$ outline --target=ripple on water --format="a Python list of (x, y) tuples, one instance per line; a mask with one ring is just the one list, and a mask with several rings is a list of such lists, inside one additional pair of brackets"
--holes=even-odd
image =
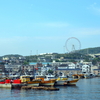
[(53, 91), (37, 90), (32, 90), (34, 89), (26, 90), (22, 89), (22, 90), (15, 89), (11, 90), (12, 89), (6, 89), (0, 88), (0, 99), (3, 100), (93, 100), (91, 99), (96, 100), (100, 100), (100, 85), (99, 87), (100, 82), (100, 78), (94, 78), (90, 79), (80, 79), (78, 83), (77, 82), (77, 86), (64, 86), (56, 87), (60, 89), (59, 91)]

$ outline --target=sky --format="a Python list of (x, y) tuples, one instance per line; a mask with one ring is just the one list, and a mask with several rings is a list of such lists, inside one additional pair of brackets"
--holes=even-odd
[(25, 56), (31, 55), (35, 55), (43, 53), (66, 53), (72, 51), (73, 49), (78, 50), (87, 48), (100, 47), (100, 0), (0, 0), (0, 56), (6, 55), (9, 54), (17, 54)]

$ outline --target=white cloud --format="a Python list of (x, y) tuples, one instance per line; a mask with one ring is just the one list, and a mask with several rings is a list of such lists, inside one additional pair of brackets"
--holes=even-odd
[(97, 13), (100, 13), (100, 7), (96, 5), (98, 4), (96, 3), (95, 3), (91, 5), (86, 9), (89, 9)]

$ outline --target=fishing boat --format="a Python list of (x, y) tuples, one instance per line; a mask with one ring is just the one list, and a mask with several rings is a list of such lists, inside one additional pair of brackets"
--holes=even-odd
[(0, 82), (0, 88), (12, 88), (12, 84), (8, 83)]
[(55, 83), (55, 86), (64, 86), (65, 83), (66, 85), (66, 80), (61, 79), (57, 79)]
[(42, 80), (33, 79), (31, 80), (30, 76), (20, 76), (20, 79), (22, 83), (26, 83), (28, 87), (29, 86), (39, 86), (39, 85), (41, 81)]
[(56, 76), (51, 74), (49, 74), (45, 75), (46, 78), (51, 79), (57, 79), (57, 77)]
[(11, 88), (9, 89), (16, 88), (22, 88), (20, 87), (27, 85), (20, 82), (22, 81), (19, 79), (2, 79), (4, 80), (0, 80), (0, 88)]
[(84, 75), (84, 79), (85, 77), (86, 79), (95, 77), (96, 76), (92, 73), (85, 73)]
[(12, 84), (1, 84), (0, 82), (0, 88), (12, 88)]
[(11, 84), (9, 79), (0, 79), (0, 88), (12, 88), (12, 84)]
[(62, 86), (67, 82), (68, 78), (64, 75), (60, 76), (56, 79), (55, 86)]
[(11, 81), (12, 87), (13, 88), (18, 88), (16, 89), (23, 87), (21, 86), (26, 86), (28, 84), (26, 83), (21, 82), (21, 80), (19, 79), (15, 79)]
[(84, 78), (84, 74), (80, 74), (79, 73), (78, 78)]
[(78, 79), (72, 79), (74, 80), (70, 80), (66, 81), (64, 85), (71, 86), (76, 86), (76, 83), (80, 80)]
[(5, 84), (7, 83), (1, 84), (0, 82), (0, 88), (12, 88), (12, 84)]
[(37, 80), (35, 79), (26, 83), (28, 84), (26, 85), (31, 86), (39, 86), (41, 82), (41, 80)]
[(78, 78), (78, 74), (73, 74), (72, 77), (75, 78), (73, 79)]
[(84, 78), (86, 79), (90, 78), (90, 75), (88, 74), (84, 74)]
[(54, 86), (54, 85), (56, 81), (56, 79), (52, 79), (42, 78), (36, 78), (41, 80), (40, 85), (41, 86)]

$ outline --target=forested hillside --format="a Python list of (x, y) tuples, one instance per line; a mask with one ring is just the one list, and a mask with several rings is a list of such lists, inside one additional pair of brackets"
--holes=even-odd
[(100, 47), (97, 47), (93, 48), (88, 48), (80, 50), (79, 53), (84, 54), (96, 54), (100, 53)]

